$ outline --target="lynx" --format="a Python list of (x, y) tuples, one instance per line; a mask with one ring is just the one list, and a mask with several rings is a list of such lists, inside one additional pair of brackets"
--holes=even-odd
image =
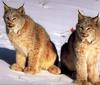
[(16, 9), (17, 8), (12, 8), (8, 6), (4, 3), (4, 19), (6, 26), (7, 36), (8, 34), (9, 39), (15, 48), (16, 52), (16, 63), (15, 63), (11, 65), (11, 69), (18, 71), (21, 71), (32, 74), (35, 74), (41, 71), (42, 70), (47, 70), (52, 73), (55, 74), (59, 74), (60, 72), (60, 68), (54, 65), (55, 61), (56, 61), (57, 55), (56, 49), (49, 36), (43, 27), (34, 21), (27, 15), (25, 14), (24, 7), (23, 7), (24, 5), (20, 7)]
[(68, 43), (65, 43), (62, 48), (61, 55), (61, 63), (67, 67), (65, 68), (69, 68), (67, 69), (71, 71), (76, 71), (76, 81), (78, 85), (89, 85), (88, 82), (91, 82), (91, 84), (96, 85), (100, 85), (100, 81), (99, 74), (97, 66), (97, 57), (100, 52), (100, 34), (99, 19), (99, 15), (98, 15), (95, 17), (86, 16), (82, 14), (79, 11), (78, 16), (78, 23), (76, 25), (76, 29), (70, 36), (68, 40)]

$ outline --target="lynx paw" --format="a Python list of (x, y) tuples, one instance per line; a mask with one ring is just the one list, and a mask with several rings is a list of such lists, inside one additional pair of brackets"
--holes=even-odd
[(93, 85), (100, 85), (100, 82), (97, 82)]
[(80, 85), (89, 85), (87, 80), (80, 80), (76, 81), (77, 84)]
[(60, 68), (54, 65), (53, 65), (49, 67), (48, 70), (50, 73), (56, 74), (60, 74), (61, 72)]
[(23, 71), (23, 69), (17, 64), (13, 64), (13, 66), (12, 64), (10, 68), (13, 70), (18, 71)]
[(33, 75), (40, 72), (39, 68), (37, 71), (37, 69), (33, 69), (32, 67), (26, 67), (24, 70), (25, 73), (28, 73)]

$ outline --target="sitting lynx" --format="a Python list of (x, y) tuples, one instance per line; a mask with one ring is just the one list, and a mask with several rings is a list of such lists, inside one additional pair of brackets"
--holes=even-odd
[(99, 22), (99, 18), (98, 16), (94, 17), (85, 16), (83, 15), (79, 12), (78, 17), (78, 22), (76, 26), (76, 30), (73, 32), (69, 38), (68, 43), (67, 42), (64, 46), (63, 44), (61, 55), (61, 63), (67, 67), (65, 68), (67, 68), (71, 71), (76, 71), (76, 81), (78, 84), (79, 85), (90, 85), (88, 84), (88, 80), (94, 85), (100, 85), (100, 81), (97, 65), (97, 57), (100, 52), (100, 33)]
[(28, 16), (25, 14), (24, 7), (22, 6), (19, 8), (18, 9), (12, 8), (8, 6), (4, 3), (4, 18), (6, 25), (7, 34), (10, 40), (14, 46), (16, 50), (16, 63), (11, 66), (11, 69), (19, 71), (23, 71), (28, 73), (35, 74), (41, 71), (42, 69), (50, 71), (51, 73), (58, 74), (60, 73), (60, 68), (56, 67), (54, 64), (56, 60), (57, 56), (56, 50), (53, 43), (51, 41), (47, 33), (42, 26), (41, 26), (35, 22)]

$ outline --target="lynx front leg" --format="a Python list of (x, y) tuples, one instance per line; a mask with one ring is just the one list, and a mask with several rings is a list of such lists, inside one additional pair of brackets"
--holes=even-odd
[(16, 63), (11, 66), (11, 69), (18, 71), (23, 71), (24, 67), (25, 69), (26, 57), (24, 55), (17, 51), (16, 52)]
[(36, 73), (40, 72), (40, 61), (39, 63), (40, 58), (37, 53), (32, 51), (32, 52), (29, 53), (28, 60), (28, 65), (25, 69), (24, 72), (32, 74), (36, 74)]
[(77, 80), (75, 81), (79, 84), (77, 85), (88, 85), (87, 76), (87, 67), (86, 60), (85, 56), (78, 56), (77, 58), (76, 65), (76, 69), (77, 75), (76, 76)]
[(93, 85), (100, 85), (100, 81), (99, 74), (97, 66), (97, 62), (96, 57), (92, 59), (91, 59), (89, 63), (88, 64), (88, 71), (89, 79)]

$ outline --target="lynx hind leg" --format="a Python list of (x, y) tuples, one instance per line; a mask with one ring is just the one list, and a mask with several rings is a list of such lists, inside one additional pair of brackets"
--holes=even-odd
[[(68, 47), (68, 43), (66, 43), (62, 46), (61, 51), (61, 63), (64, 64), (69, 71), (73, 71), (76, 70), (75, 67), (74, 62), (73, 64), (74, 60), (74, 57), (71, 56), (72, 53), (69, 51)], [(73, 54), (73, 56), (74, 56), (74, 55)]]
[(24, 55), (18, 52), (16, 52), (16, 63), (15, 63), (11, 65), (11, 69), (17, 71), (23, 71), (23, 70), (25, 67), (26, 60), (25, 56), (22, 56)]
[(75, 80), (76, 78), (76, 70), (75, 66), (73, 62), (74, 58), (72, 60), (71, 54), (68, 48), (68, 43), (65, 43), (61, 48), (61, 55), (60, 56), (61, 60), (61, 64), (60, 62), (61, 66), (61, 71), (64, 75), (65, 74), (71, 78)]
[(51, 73), (56, 74), (60, 74), (61, 72), (60, 68), (53, 64), (56, 62), (57, 65), (58, 60), (57, 56), (58, 58), (57, 53), (57, 51), (54, 44), (52, 43), (54, 42), (49, 42), (48, 45), (48, 57), (47, 55), (48, 59), (46, 60), (49, 65), (47, 66), (49, 66), (47, 70)]

